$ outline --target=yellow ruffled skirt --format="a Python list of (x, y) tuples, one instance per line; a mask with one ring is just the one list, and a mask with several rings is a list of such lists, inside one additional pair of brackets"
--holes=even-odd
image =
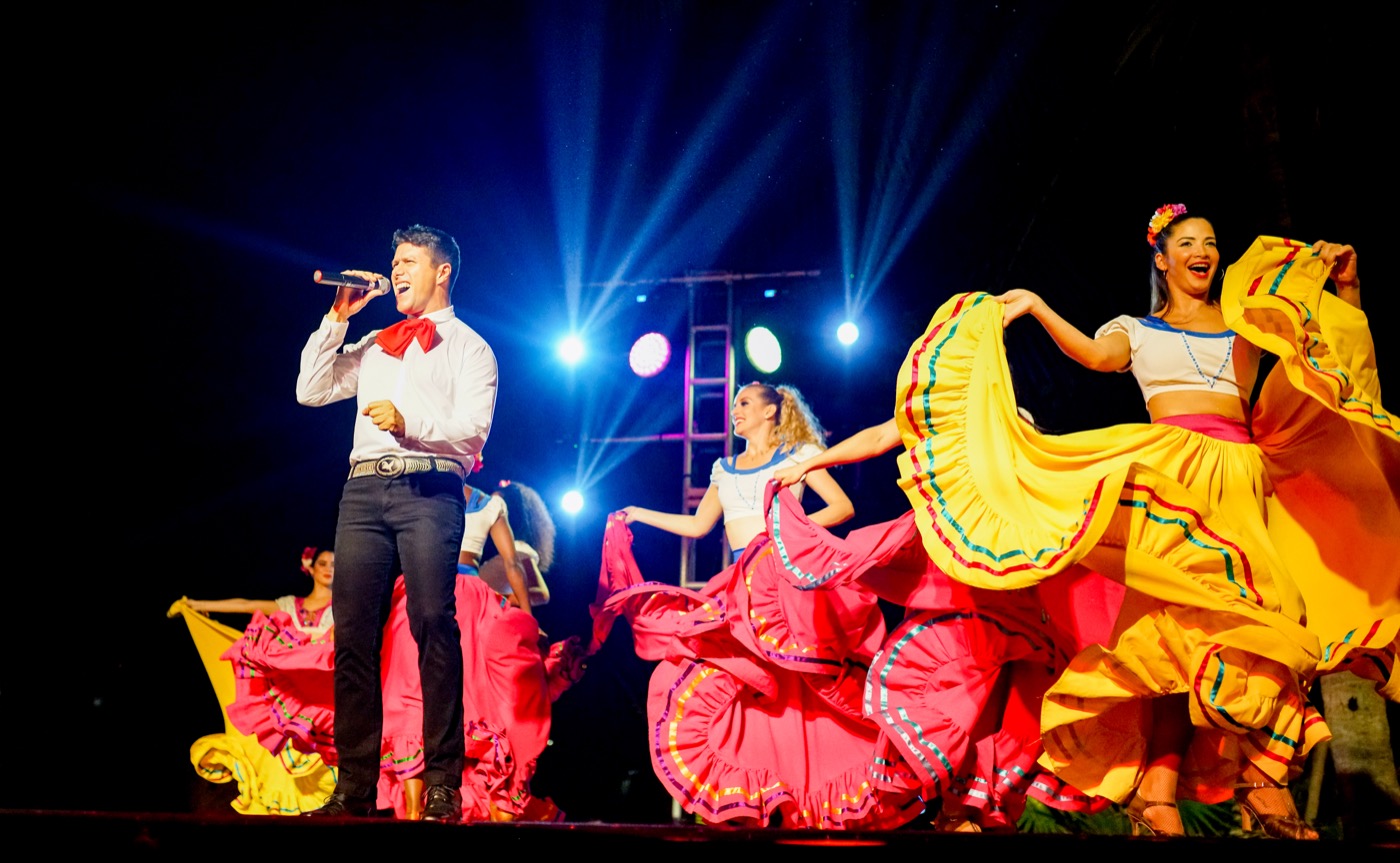
[(1306, 694), (1318, 672), (1351, 665), (1363, 653), (1381, 691), (1388, 691), (1400, 619), (1392, 580), (1396, 561), (1359, 577), (1371, 611), (1359, 633), (1338, 632), (1327, 650), (1307, 622), (1305, 592), (1288, 571), (1266, 521), (1275, 464), (1298, 457), (1322, 415), (1341, 424), (1360, 463), (1345, 466), (1379, 478), (1368, 487), (1385, 490), (1377, 506), (1394, 508), (1400, 447), (1394, 420), (1381, 406), (1364, 315), (1322, 291), (1327, 267), (1300, 244), (1263, 236), (1227, 273), (1223, 308), (1232, 329), (1280, 357), (1265, 392), (1288, 408), (1272, 412), (1262, 401), (1253, 444), (1227, 442), (1168, 424), (1128, 424), (1064, 435), (1042, 434), (1018, 416), (1003, 343), (1001, 306), (985, 293), (955, 295), (940, 308), (901, 366), (895, 410), (905, 449), (899, 460), (902, 480), (930, 559), (952, 577), (981, 588), (1025, 588), (1080, 562), (1123, 582), (1129, 590), (1109, 644), (1086, 648), (1051, 687), (1042, 706), (1043, 764), (1069, 783), (1089, 793), (1122, 802), (1135, 787), (1145, 765), (1153, 697), (1185, 693), (1196, 733), (1183, 770), (1180, 796), (1214, 803), (1229, 796), (1243, 758), (1280, 782), (1298, 773), (1307, 750), (1330, 735)]
[(235, 783), (239, 794), (230, 804), (237, 813), (247, 815), (297, 815), (319, 808), (335, 789), (336, 770), (324, 763), (320, 755), (300, 753), (288, 746), (275, 756), (261, 745), (257, 737), (240, 732), (228, 717), (228, 706), (236, 697), (234, 671), (221, 655), (243, 634), (191, 608), (183, 597), (169, 608), (167, 617), (181, 616), (186, 623), (223, 713), (225, 731), (199, 737), (190, 748), (191, 763), (199, 776), (212, 783)]

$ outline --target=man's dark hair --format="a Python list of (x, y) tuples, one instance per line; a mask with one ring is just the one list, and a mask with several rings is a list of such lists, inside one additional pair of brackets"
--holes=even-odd
[(408, 243), (431, 251), (434, 267), (446, 262), (451, 265), (448, 288), (449, 294), (455, 285), (460, 265), (460, 250), (458, 244), (450, 234), (438, 229), (418, 224), (394, 231), (391, 248), (395, 251), (400, 244)]

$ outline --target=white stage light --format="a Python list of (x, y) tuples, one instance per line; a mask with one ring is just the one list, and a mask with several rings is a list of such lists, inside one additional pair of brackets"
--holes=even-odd
[(765, 327), (756, 327), (749, 330), (745, 337), (745, 352), (751, 364), (761, 373), (768, 374), (773, 372), (781, 365), (782, 357), (781, 347), (775, 335)]
[(561, 506), (566, 513), (573, 514), (577, 513), (582, 509), (584, 502), (583, 497), (579, 491), (575, 490), (571, 490), (563, 495), (561, 502)]
[(558, 355), (566, 364), (575, 365), (580, 362), (585, 352), (583, 342), (575, 335), (569, 335), (559, 341), (556, 349)]
[(852, 322), (847, 321), (841, 324), (837, 330), (837, 337), (841, 344), (849, 346), (855, 342), (859, 337), (859, 328)]

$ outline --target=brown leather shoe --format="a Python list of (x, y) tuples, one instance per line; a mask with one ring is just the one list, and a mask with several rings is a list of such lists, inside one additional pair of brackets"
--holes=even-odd
[(459, 789), (441, 785), (432, 785), (426, 789), (421, 820), (449, 823), (460, 822), (462, 817), (462, 801)]

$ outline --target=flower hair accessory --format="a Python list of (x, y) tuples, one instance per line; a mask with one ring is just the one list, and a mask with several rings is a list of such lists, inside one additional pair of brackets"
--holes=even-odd
[(1149, 244), (1154, 246), (1159, 235), (1173, 220), (1187, 212), (1185, 204), (1166, 204), (1156, 210), (1150, 220), (1146, 239)]
[(316, 546), (309, 546), (304, 548), (302, 555), (302, 570), (310, 575), (311, 570), (309, 562), (313, 562), (318, 554), (319, 550)]

